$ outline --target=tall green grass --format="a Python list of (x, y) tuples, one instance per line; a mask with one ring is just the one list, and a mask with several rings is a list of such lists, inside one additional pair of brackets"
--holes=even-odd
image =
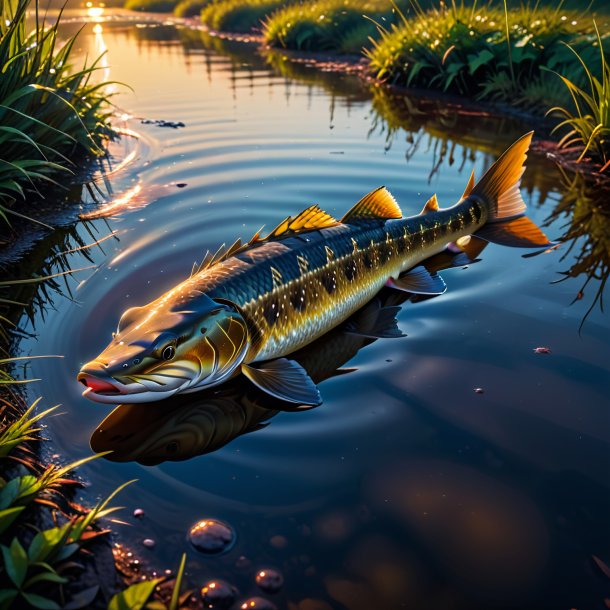
[(560, 139), (559, 146), (565, 148), (576, 146), (581, 148), (578, 163), (588, 154), (601, 166), (599, 172), (603, 172), (610, 167), (610, 66), (604, 52), (601, 36), (596, 25), (597, 45), (600, 56), (600, 79), (594, 75), (586, 61), (578, 52), (568, 45), (579, 63), (586, 84), (581, 88), (567, 77), (561, 74), (557, 74), (571, 96), (572, 106), (561, 107), (557, 106), (549, 110), (549, 114), (557, 114), (564, 119), (556, 126), (555, 131), (567, 128), (567, 133)]
[(265, 18), (277, 10), (289, 4), (292, 0), (215, 0), (201, 10), (201, 21), (211, 29), (237, 33), (247, 33), (262, 28)]
[(447, 5), (442, 2), (426, 11), (416, 8), (414, 14), (408, 17), (403, 15), (399, 23), (386, 30), (367, 53), (375, 77), (397, 84), (439, 90), (528, 109), (539, 109), (569, 101), (569, 96), (545, 69), (554, 70), (571, 78), (578, 78), (574, 54), (563, 43), (568, 42), (578, 51), (587, 64), (596, 65), (598, 54), (593, 46), (595, 35), (592, 19), (585, 13), (535, 4), (509, 8), (491, 4), (464, 3)]
[[(93, 78), (99, 59), (79, 69), (73, 68), (76, 36), (60, 43), (59, 20), (52, 24), (45, 24), (39, 15), (38, 0), (0, 0), (0, 215), (7, 221), (7, 215), (14, 214), (21, 215), (12, 204), (33, 194), (38, 198), (43, 197), (48, 188), (58, 186), (58, 175), (64, 182), (66, 174), (75, 173), (78, 161), (87, 155), (95, 156), (102, 155), (104, 139), (115, 135), (108, 123), (111, 112), (103, 83), (96, 82)], [(34, 31), (28, 34), (26, 20), (27, 9), (35, 10)]]
[(290, 5), (278, 10), (267, 18), (264, 29), (265, 41), (271, 45), (291, 49), (313, 51), (336, 51), (344, 53), (359, 53), (369, 40), (378, 33), (378, 29), (372, 19), (389, 27), (395, 14), (392, 4), (387, 0), (318, 0)]

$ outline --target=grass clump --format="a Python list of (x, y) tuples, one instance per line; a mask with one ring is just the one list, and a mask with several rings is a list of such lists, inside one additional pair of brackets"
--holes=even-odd
[(191, 17), (198, 16), (205, 7), (210, 4), (211, 0), (182, 0), (173, 8), (174, 15), (178, 17)]
[(145, 12), (157, 12), (164, 13), (173, 11), (178, 1), (179, 0), (127, 0), (123, 7), (129, 10)]
[(266, 17), (287, 4), (286, 0), (215, 0), (201, 11), (201, 21), (211, 29), (237, 33), (247, 33), (261, 28)]
[[(58, 28), (59, 20), (49, 27), (38, 18), (38, 2), (29, 0), (0, 0), (0, 214), (6, 220), (7, 214), (21, 215), (10, 206), (34, 191), (39, 198), (44, 184), (57, 185), (57, 175), (73, 172), (76, 167), (75, 161), (87, 155), (96, 156), (104, 154), (103, 141), (114, 134), (109, 125), (110, 111), (103, 85), (92, 80), (97, 61), (78, 70), (73, 69), (75, 36), (63, 43), (59, 42)], [(36, 15), (35, 29), (31, 34), (26, 31), (26, 11), (34, 7)]]
[(586, 63), (594, 63), (598, 59), (592, 46), (595, 36), (592, 20), (582, 13), (548, 6), (526, 5), (510, 9), (496, 5), (468, 6), (463, 3), (447, 5), (442, 3), (425, 11), (418, 9), (408, 18), (403, 15), (399, 23), (386, 30), (367, 53), (374, 75), (395, 84), (436, 89), (488, 101), (506, 103), (529, 110), (546, 108), (567, 97), (545, 68), (577, 78), (574, 54), (563, 43), (568, 42), (580, 53)]
[(600, 173), (605, 171), (610, 165), (610, 66), (606, 59), (600, 34), (596, 27), (597, 43), (601, 64), (601, 77), (597, 78), (591, 71), (585, 59), (575, 50), (571, 46), (567, 45), (578, 61), (586, 84), (581, 88), (567, 77), (557, 73), (571, 97), (572, 107), (553, 107), (548, 114), (557, 114), (564, 118), (554, 130), (567, 128), (567, 132), (559, 142), (559, 147), (566, 148), (576, 146), (582, 150), (577, 161), (579, 162), (589, 153), (600, 166)]
[(357, 53), (362, 51), (363, 46), (367, 44), (370, 38), (377, 35), (378, 29), (373, 20), (389, 27), (393, 19), (395, 12), (390, 2), (386, 0), (320, 0), (312, 2), (301, 3), (287, 6), (273, 13), (265, 23), (264, 34), (267, 43), (274, 46), (290, 49), (310, 51), (336, 51), (344, 53)]

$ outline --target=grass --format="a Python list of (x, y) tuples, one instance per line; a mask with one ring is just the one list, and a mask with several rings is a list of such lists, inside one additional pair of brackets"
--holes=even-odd
[(564, 119), (556, 126), (555, 131), (567, 128), (567, 133), (560, 139), (559, 148), (568, 148), (576, 145), (581, 151), (577, 161), (580, 162), (588, 153), (600, 167), (599, 172), (604, 172), (610, 165), (610, 66), (607, 61), (604, 52), (601, 37), (596, 25), (597, 45), (600, 55), (601, 77), (597, 78), (592, 72), (584, 57), (569, 45), (568, 47), (579, 62), (581, 71), (584, 76), (585, 86), (580, 87), (567, 77), (560, 74), (556, 74), (565, 86), (571, 97), (572, 103), (571, 107), (554, 107), (548, 113), (560, 115)]
[(418, 9), (408, 18), (403, 14), (399, 23), (386, 30), (367, 52), (372, 72), (378, 78), (394, 84), (440, 90), (487, 101), (503, 103), (529, 110), (536, 110), (569, 101), (569, 97), (547, 71), (552, 70), (578, 80), (576, 57), (564, 43), (569, 42), (587, 64), (595, 66), (600, 56), (594, 45), (596, 39), (593, 21), (587, 13), (565, 10), (558, 6), (522, 5), (508, 10), (508, 6), (467, 4), (463, 3), (446, 5), (441, 3), (425, 11)]
[(199, 15), (204, 8), (210, 4), (211, 0), (182, 0), (173, 8), (174, 15), (178, 17), (194, 17)]
[(389, 27), (396, 13), (389, 0), (320, 0), (313, 2), (308, 2), (289, 5), (276, 11), (267, 18), (263, 32), (266, 42), (271, 45), (288, 49), (311, 51), (337, 51), (343, 53), (360, 53), (370, 39), (378, 34), (378, 28), (371, 19)]
[[(60, 42), (58, 31), (59, 19), (51, 25), (45, 24), (39, 16), (38, 0), (1, 0), (0, 39), (0, 158), (0, 214), (7, 222), (9, 214), (23, 215), (14, 208), (16, 203), (33, 194), (40, 199), (48, 187), (59, 187), (58, 177), (65, 183), (67, 174), (75, 173), (79, 161), (86, 156), (100, 156), (104, 154), (103, 144), (105, 139), (115, 135), (109, 125), (110, 109), (103, 84), (93, 80), (98, 60), (79, 69), (73, 69), (76, 36)], [(28, 33), (26, 29), (26, 12), (32, 8), (36, 16), (34, 32)]]
[(127, 0), (123, 7), (129, 10), (147, 12), (160, 12), (158, 13), (172, 12), (178, 3), (178, 0)]
[(211, 29), (237, 33), (248, 33), (256, 29), (261, 29), (266, 17), (289, 3), (285, 0), (215, 0), (201, 11), (201, 21)]

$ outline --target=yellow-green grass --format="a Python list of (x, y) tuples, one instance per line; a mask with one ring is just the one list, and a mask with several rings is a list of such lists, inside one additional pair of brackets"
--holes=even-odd
[[(0, 215), (7, 221), (10, 214), (20, 215), (16, 203), (33, 195), (37, 198), (43, 197), (50, 184), (56, 188), (58, 175), (65, 182), (65, 174), (76, 171), (76, 162), (87, 156), (104, 155), (103, 141), (114, 134), (109, 125), (110, 109), (104, 85), (94, 79), (97, 62), (90, 63), (79, 69), (74, 68), (75, 36), (60, 43), (58, 29), (59, 20), (52, 24), (44, 24), (39, 16), (37, 0), (1, 0), (0, 44)], [(29, 9), (36, 13), (35, 30), (29, 34), (26, 29), (26, 13)]]
[(178, 0), (127, 0), (123, 7), (129, 10), (145, 12), (150, 12), (171, 13), (177, 5)]
[(275, 11), (291, 3), (284, 0), (215, 0), (201, 11), (201, 22), (215, 30), (238, 33), (245, 33), (261, 29), (266, 18)]
[(389, 0), (318, 0), (318, 1), (293, 4), (280, 9), (268, 17), (265, 23), (264, 34), (266, 42), (273, 46), (289, 49), (312, 51), (337, 51), (343, 53), (360, 53), (364, 46), (370, 44), (370, 39), (378, 34), (377, 22), (385, 27), (390, 27), (397, 13)]
[[(367, 52), (372, 72), (380, 79), (396, 84), (446, 91), (484, 100), (509, 104), (520, 108), (542, 110), (568, 99), (565, 90), (545, 69), (554, 70), (569, 77), (577, 78), (576, 70), (577, 60), (563, 42), (573, 45), (593, 71), (599, 63), (599, 51), (591, 14), (538, 5), (515, 6), (466, 3), (448, 5), (441, 3), (425, 11), (417, 10), (409, 17), (403, 15), (399, 23), (386, 30)], [(610, 42), (606, 33), (604, 44)]]

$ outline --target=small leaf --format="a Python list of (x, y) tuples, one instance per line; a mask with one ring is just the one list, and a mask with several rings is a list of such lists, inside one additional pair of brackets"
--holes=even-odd
[(149, 599), (157, 585), (163, 579), (156, 579), (143, 582), (132, 585), (123, 591), (113, 596), (108, 606), (108, 610), (141, 610)]
[(43, 610), (61, 610), (59, 605), (51, 599), (35, 594), (22, 592), (22, 595), (30, 605), (36, 608)]
[(19, 592), (14, 589), (2, 589), (0, 592), (0, 604), (7, 604), (9, 607), (11, 601), (16, 598)]
[(17, 538), (14, 538), (9, 549), (8, 547), (2, 546), (2, 552), (7, 573), (12, 582), (19, 588), (20, 588), (26, 575), (28, 566), (28, 561), (26, 553)]
[(3, 510), (0, 511), (0, 534), (4, 532), (14, 521), (22, 511), (23, 511), (25, 507), (22, 506), (18, 507), (14, 507)]

